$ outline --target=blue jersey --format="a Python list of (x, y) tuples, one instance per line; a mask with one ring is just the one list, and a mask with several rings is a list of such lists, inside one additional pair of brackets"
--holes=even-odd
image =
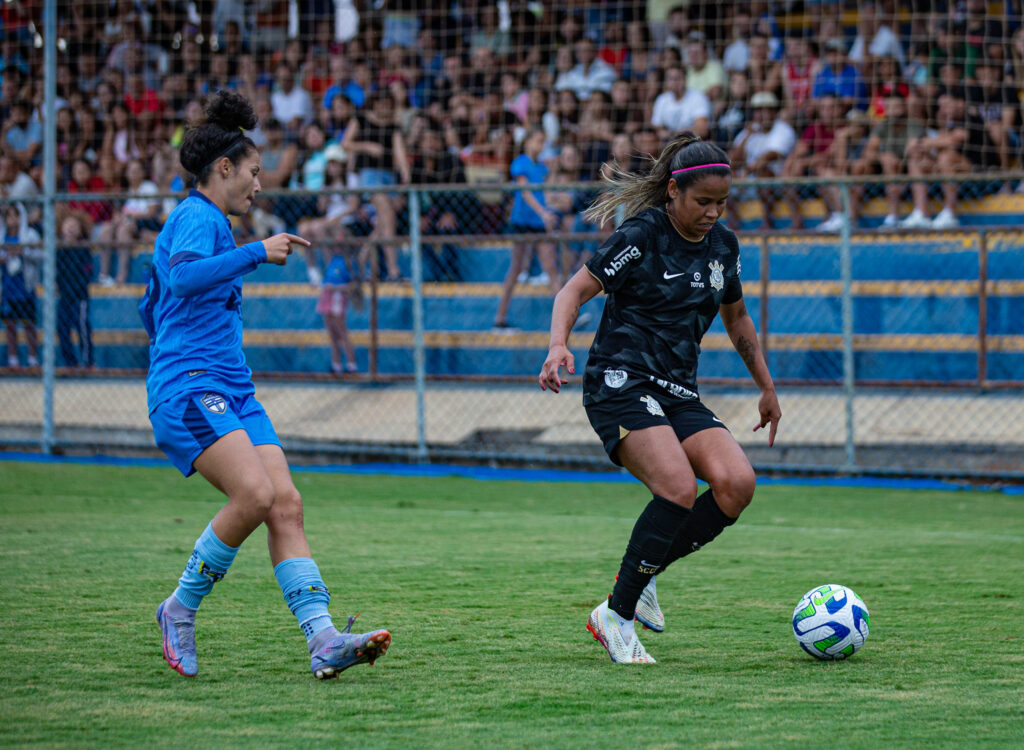
[(350, 283), (352, 279), (346, 263), (344, 257), (340, 255), (334, 255), (328, 265), (323, 280), (324, 286), (344, 286)]
[[(518, 177), (525, 177), (530, 184), (542, 184), (548, 175), (548, 169), (543, 163), (534, 161), (524, 153), (515, 158), (510, 166), (510, 175), (515, 182)], [(528, 204), (521, 191), (515, 193), (513, 205), (509, 221), (510, 225), (516, 225), (544, 229), (545, 225), (540, 215)], [(534, 191), (533, 195), (541, 206), (546, 207), (543, 191)]]
[(242, 276), (266, 261), (266, 251), (262, 241), (236, 247), (227, 216), (205, 196), (194, 190), (171, 213), (156, 240), (152, 264), (152, 277), (139, 307), (150, 341), (150, 364), (147, 380), (148, 405), (150, 413), (160, 404), (178, 394), (200, 390), (240, 396), (253, 393), (252, 374), (242, 351)]

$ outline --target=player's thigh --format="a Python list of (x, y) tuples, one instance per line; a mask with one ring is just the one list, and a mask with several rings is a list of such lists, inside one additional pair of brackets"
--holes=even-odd
[(272, 484), (261, 459), (243, 427), (222, 436), (206, 448), (193, 462), (194, 469), (215, 487), (230, 498), (242, 500), (256, 499), (262, 504), (271, 505), (273, 498)]
[(681, 446), (696, 475), (708, 483), (714, 492), (717, 503), (728, 516), (737, 517), (752, 499), (756, 481), (753, 470), (747, 457), (731, 433), (724, 426), (705, 429), (691, 435), (682, 441)]
[(696, 477), (671, 425), (665, 424), (630, 431), (619, 443), (617, 454), (619, 461), (630, 473), (646, 485), (653, 494), (663, 497), (686, 507), (692, 507), (696, 494)]
[[(268, 416), (260, 403), (251, 395), (227, 398), (226, 411), (234, 416), (241, 427), (240, 435), (233, 439), (240, 445), (244, 443), (249, 447), (243, 451), (240, 447), (235, 454), (239, 458), (227, 461), (230, 466), (243, 459), (247, 464), (239, 474), (224, 476), (226, 472), (211, 468), (211, 472), (218, 471), (216, 486), (236, 492), (248, 493), (264, 497), (269, 493), (272, 504), (280, 490), (264, 459), (263, 452), (269, 447), (281, 451), (280, 441)], [(202, 471), (197, 458), (196, 469)], [(216, 443), (209, 448), (216, 448)], [(203, 461), (204, 467), (209, 462)]]

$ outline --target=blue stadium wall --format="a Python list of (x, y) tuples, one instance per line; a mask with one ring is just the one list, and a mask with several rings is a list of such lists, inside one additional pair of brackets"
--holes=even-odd
[[(979, 234), (955, 233), (920, 235), (855, 235), (852, 258), (855, 361), (858, 380), (969, 381), (977, 378)], [(428, 284), (424, 308), (428, 335), (427, 372), (436, 375), (535, 375), (545, 355), (551, 302), (546, 287), (520, 286), (509, 313), (516, 331), (489, 334), (510, 253), (502, 246), (466, 249), (459, 254), (463, 284)], [(762, 253), (767, 251), (771, 278), (769, 308), (770, 364), (775, 377), (833, 381), (842, 378), (842, 313), (838, 239), (776, 236), (764, 245), (750, 234), (741, 238), (742, 273), (748, 311), (760, 326)], [(315, 312), (316, 290), (307, 283), (302, 261), (281, 268), (265, 265), (247, 278), (243, 306), (249, 362), (255, 371), (327, 372), (329, 357), (321, 320)], [(1024, 236), (996, 233), (988, 238), (987, 379), (1019, 380), (1024, 373), (1024, 288)], [(146, 367), (146, 349), (135, 309), (149, 258), (140, 255), (133, 260), (132, 285), (108, 288), (93, 286), (92, 312), (99, 367)], [(380, 286), (378, 370), (384, 374), (412, 373), (412, 295), (408, 285)], [(745, 369), (729, 345), (719, 320), (706, 336), (700, 371), (703, 377), (746, 377)], [(597, 299), (586, 306), (593, 319), (577, 330), (571, 343), (581, 368), (604, 301)], [(349, 312), (361, 370), (367, 370), (368, 310)]]

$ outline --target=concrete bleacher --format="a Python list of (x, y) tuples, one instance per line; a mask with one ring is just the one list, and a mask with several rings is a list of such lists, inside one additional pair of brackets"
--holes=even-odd
[[(971, 230), (917, 233), (857, 229), (852, 236), (852, 276), (855, 365), (858, 379), (886, 381), (972, 381), (978, 379), (980, 251), (987, 255), (986, 360), (988, 381), (1019, 380), (1024, 370), (1024, 342), (1019, 323), (1024, 315), (1024, 232), (998, 227), (1024, 223), (1024, 196), (994, 195), (966, 206), (961, 216), (984, 218), (985, 237)], [(840, 248), (837, 236), (741, 232), (742, 275), (748, 309), (759, 328), (762, 321), (762, 265), (769, 266), (768, 302), (769, 362), (777, 379), (838, 380), (842, 377), (842, 321)], [(551, 300), (546, 286), (519, 285), (510, 310), (511, 331), (490, 331), (509, 257), (508, 242), (499, 238), (457, 251), (462, 283), (425, 283), (424, 300), (428, 374), (448, 376), (535, 376), (546, 353)], [(246, 279), (243, 308), (247, 356), (254, 371), (327, 372), (329, 342), (314, 308), (318, 291), (306, 282), (305, 266), (300, 256), (284, 267), (263, 265)], [(145, 368), (146, 344), (135, 309), (151, 257), (143, 252), (133, 259), (131, 283), (107, 288), (94, 285), (92, 311), (99, 367)], [(379, 288), (377, 370), (384, 375), (413, 372), (413, 296), (410, 284), (381, 284)], [(703, 341), (702, 377), (743, 378), (747, 375), (718, 320)], [(366, 372), (371, 338), (368, 308), (350, 311), (349, 320), (361, 371)], [(580, 371), (604, 304), (600, 297), (585, 307), (592, 320), (577, 328), (571, 343)]]

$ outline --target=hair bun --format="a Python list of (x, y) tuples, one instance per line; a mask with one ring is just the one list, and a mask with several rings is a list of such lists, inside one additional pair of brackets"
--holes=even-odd
[(227, 90), (221, 90), (208, 99), (205, 104), (206, 123), (218, 125), (226, 130), (246, 129), (250, 130), (254, 128), (258, 121), (253, 108), (246, 98), (235, 92)]

